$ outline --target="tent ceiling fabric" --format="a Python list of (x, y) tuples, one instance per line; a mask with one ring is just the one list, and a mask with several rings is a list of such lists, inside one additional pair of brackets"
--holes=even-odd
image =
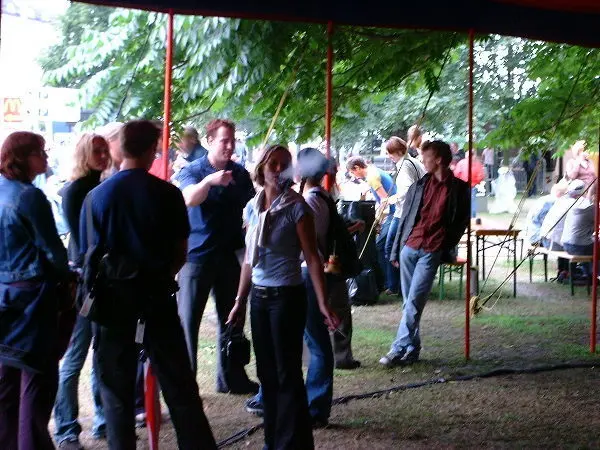
[(494, 33), (555, 42), (561, 42), (591, 47), (600, 47), (600, 0), (431, 0), (427, 2), (378, 0), (369, 1), (347, 0), (269, 0), (265, 1), (231, 0), (218, 2), (205, 0), (75, 0), (86, 3), (142, 9), (166, 12), (171, 9), (178, 14), (188, 14), (256, 19), (325, 23), (330, 20), (337, 24), (399, 28), (418, 28), (467, 32), (471, 28), (480, 33)]

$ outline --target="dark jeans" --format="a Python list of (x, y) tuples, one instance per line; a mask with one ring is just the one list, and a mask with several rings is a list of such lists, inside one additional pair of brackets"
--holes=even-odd
[[(307, 316), (304, 334), (304, 339), (310, 354), (310, 359), (306, 379), (306, 387), (309, 410), (312, 419), (326, 422), (330, 415), (333, 392), (333, 376), (334, 362), (331, 338), (319, 307), (314, 288), (306, 267), (303, 267), (302, 272), (306, 288), (307, 310)], [(262, 386), (255, 398), (257, 402), (263, 404)]]
[[(146, 317), (143, 347), (151, 361), (170, 413), (173, 424), (177, 434), (178, 448), (188, 450), (215, 449), (216, 445), (202, 405), (194, 375), (191, 369), (183, 335), (174, 299), (166, 298), (158, 303), (160, 307), (148, 313)], [(134, 415), (135, 391), (139, 348), (134, 339), (136, 326), (133, 322), (130, 327), (116, 328), (95, 327), (94, 358), (98, 372), (107, 426), (108, 445), (111, 450), (134, 450), (136, 446)]]
[(5, 365), (0, 365), (0, 449), (5, 450), (49, 450), (55, 448), (48, 430), (48, 425), (57, 390), (58, 378), (58, 361), (46, 370), (40, 373), (29, 372)]
[(225, 323), (234, 304), (239, 280), (240, 266), (234, 252), (211, 256), (201, 263), (189, 262), (184, 265), (179, 274), (178, 308), (183, 328), (189, 356), (195, 374), (197, 369), (197, 359), (198, 335), (201, 321), (211, 289), (214, 297), (218, 317), (217, 346), (217, 376), (216, 385), (217, 391), (222, 392), (245, 390), (249, 381), (242, 364), (229, 363), (229, 380), (225, 375), (225, 361), (221, 361), (221, 343), (226, 327)]
[(253, 343), (256, 358), (257, 372), (263, 390), (265, 450), (309, 450), (314, 448), (307, 398), (302, 372), (302, 342), (307, 312), (307, 306), (304, 285), (273, 288), (264, 288), (253, 285), (251, 297), (251, 320)]

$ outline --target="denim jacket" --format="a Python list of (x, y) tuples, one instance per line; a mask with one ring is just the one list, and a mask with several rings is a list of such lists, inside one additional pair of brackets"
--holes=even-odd
[(68, 273), (68, 263), (66, 250), (59, 238), (50, 205), (43, 192), (31, 184), (7, 179), (0, 175), (0, 283), (8, 283), (25, 280), (41, 276), (46, 277), (62, 277)]

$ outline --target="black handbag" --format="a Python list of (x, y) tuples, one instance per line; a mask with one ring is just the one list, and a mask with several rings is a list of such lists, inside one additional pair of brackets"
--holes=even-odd
[(228, 373), (231, 365), (244, 366), (250, 362), (251, 350), (251, 346), (250, 342), (246, 337), (242, 329), (229, 325), (226, 329), (222, 337), (221, 348), (221, 356), (225, 370)]

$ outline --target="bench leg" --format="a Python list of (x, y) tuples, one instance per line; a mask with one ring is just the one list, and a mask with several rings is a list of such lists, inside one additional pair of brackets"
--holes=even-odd
[[(590, 289), (592, 281), (593, 273), (593, 272), (587, 276), (587, 281), (586, 285), (587, 291), (588, 296), (589, 296), (591, 292)], [(590, 269), (591, 271), (591, 266)]]
[(548, 277), (547, 266), (548, 258), (547, 254), (545, 254), (543, 255), (544, 265), (544, 274), (545, 282), (548, 282)]
[(573, 262), (569, 262), (569, 277), (571, 293), (571, 296), (574, 296), (574, 292), (573, 273), (573, 268), (574, 264)]
[(517, 241), (515, 236), (513, 239), (513, 296), (516, 297), (517, 291), (517, 264), (516, 260), (517, 248)]
[(531, 255), (529, 258), (529, 278), (531, 284), (532, 282), (532, 274), (533, 262), (533, 258)]

